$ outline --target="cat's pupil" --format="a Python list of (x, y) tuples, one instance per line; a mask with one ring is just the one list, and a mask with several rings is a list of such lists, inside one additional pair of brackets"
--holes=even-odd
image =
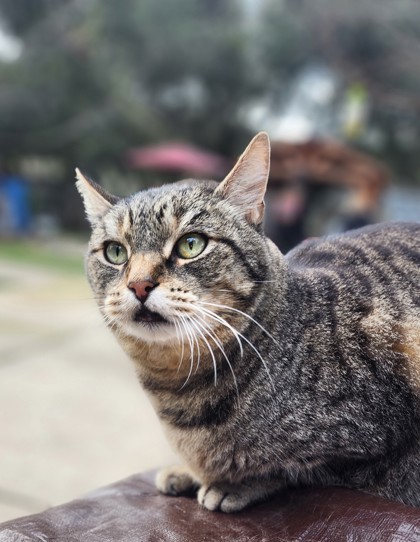
[(110, 251), (114, 258), (119, 258), (119, 257), (121, 253), (121, 246), (115, 244), (111, 246)]
[(192, 251), (194, 247), (195, 241), (195, 239), (193, 238), (188, 238), (187, 240), (190, 251)]

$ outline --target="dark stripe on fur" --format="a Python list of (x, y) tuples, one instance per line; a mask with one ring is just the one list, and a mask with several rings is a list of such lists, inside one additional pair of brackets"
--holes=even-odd
[(205, 427), (207, 428), (225, 423), (232, 414), (235, 404), (235, 398), (230, 394), (221, 398), (215, 403), (210, 400), (205, 401), (203, 406), (198, 413), (190, 411), (186, 409), (171, 407), (173, 408), (163, 408), (159, 413), (162, 418), (168, 421), (173, 425), (179, 428), (192, 428)]
[(235, 241), (225, 238), (219, 238), (218, 241), (230, 247), (235, 253), (241, 262), (241, 263), (246, 270), (250, 278), (255, 281), (262, 281), (266, 279), (268, 272), (268, 268), (266, 263), (262, 261), (258, 261), (258, 270), (256, 270), (251, 266), (249, 262), (249, 258), (240, 248)]

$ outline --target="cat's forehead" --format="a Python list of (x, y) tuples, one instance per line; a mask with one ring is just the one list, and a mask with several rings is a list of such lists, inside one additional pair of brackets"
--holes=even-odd
[(196, 213), (207, 207), (210, 201), (213, 190), (206, 185), (187, 185), (179, 183), (135, 194), (126, 200), (124, 208), (120, 211), (124, 214), (128, 212), (131, 216), (131, 220), (133, 224), (141, 222), (144, 226), (147, 222), (152, 227), (169, 227), (171, 231), (187, 220), (187, 221)]
[(104, 220), (104, 226), (108, 236), (116, 238), (125, 238), (141, 250), (155, 250), (161, 247), (168, 239), (178, 235), (188, 226), (193, 227), (195, 222), (195, 217), (201, 216), (208, 207), (213, 189), (212, 185), (196, 185), (179, 183), (137, 193), (118, 202)]

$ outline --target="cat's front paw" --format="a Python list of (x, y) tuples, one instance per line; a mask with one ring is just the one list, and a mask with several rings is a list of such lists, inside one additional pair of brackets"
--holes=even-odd
[(161, 492), (167, 495), (175, 496), (190, 493), (197, 490), (199, 486), (198, 482), (193, 477), (190, 472), (186, 467), (178, 466), (173, 466), (160, 470), (157, 475), (155, 481), (157, 489)]
[(208, 510), (213, 511), (219, 510), (226, 513), (231, 513), (238, 512), (262, 498), (262, 494), (260, 490), (240, 484), (236, 485), (224, 484), (217, 484), (208, 486), (204, 485), (199, 489), (197, 497), (199, 504)]

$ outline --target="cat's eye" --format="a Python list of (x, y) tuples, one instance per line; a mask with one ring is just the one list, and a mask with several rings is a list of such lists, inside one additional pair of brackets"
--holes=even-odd
[(186, 259), (190, 259), (195, 257), (202, 253), (206, 247), (207, 243), (207, 238), (203, 235), (196, 233), (191, 233), (183, 236), (178, 240), (175, 246), (175, 250), (177, 255), (181, 258)]
[(111, 263), (115, 265), (121, 265), (127, 262), (128, 258), (128, 254), (126, 248), (118, 242), (113, 242), (111, 241), (106, 244), (104, 251), (104, 255), (107, 260)]

